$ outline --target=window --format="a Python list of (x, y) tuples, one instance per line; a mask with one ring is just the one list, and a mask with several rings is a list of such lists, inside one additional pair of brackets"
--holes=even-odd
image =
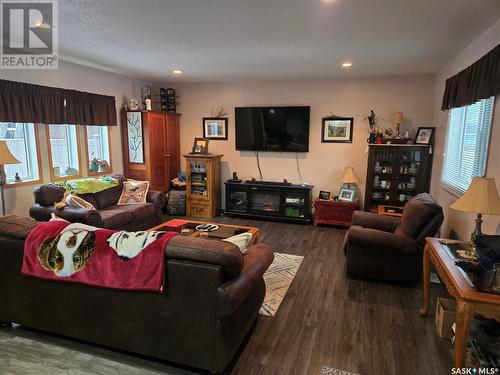
[(53, 180), (62, 179), (81, 177), (81, 171), (79, 159), (79, 145), (76, 125), (47, 125), (47, 140), (49, 152), (49, 161), (51, 177)]
[(25, 181), (38, 182), (41, 178), (39, 155), (37, 151), (38, 143), (38, 135), (36, 127), (33, 123), (8, 123), (4, 122), (0, 124), (0, 140), (6, 141), (10, 151), (21, 163), (17, 164), (5, 165), (5, 170), (7, 177), (7, 183), (11, 183), (16, 182), (15, 178), (17, 173), (20, 180)]
[(105, 126), (85, 126), (85, 136), (87, 147), (87, 156), (88, 172), (89, 174), (106, 173), (111, 173), (110, 143), (109, 140), (109, 127)]
[(464, 193), (475, 176), (483, 176), (485, 173), (492, 116), (494, 104), (494, 97), (482, 100), (470, 105), (458, 108), (454, 108), (449, 111), (449, 118), (443, 168), (441, 180), (445, 188), (456, 194), (460, 195)]

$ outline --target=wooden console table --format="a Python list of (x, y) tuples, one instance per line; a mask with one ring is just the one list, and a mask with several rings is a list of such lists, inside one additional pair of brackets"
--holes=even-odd
[(480, 292), (473, 288), (470, 283), (463, 270), (455, 265), (454, 261), (448, 252), (440, 242), (440, 239), (432, 238), (426, 238), (427, 243), (424, 250), (423, 261), (423, 306), (420, 310), (420, 315), (424, 316), (428, 314), (430, 294), (429, 292), (430, 280), (430, 264), (433, 263), (441, 279), (445, 285), (449, 293), (456, 298), (457, 303), (456, 312), (456, 324), (454, 357), (454, 366), (459, 368), (464, 367), (465, 352), (471, 320), (475, 314), (479, 314), (489, 319), (495, 319), (500, 322), (500, 295), (496, 294)]

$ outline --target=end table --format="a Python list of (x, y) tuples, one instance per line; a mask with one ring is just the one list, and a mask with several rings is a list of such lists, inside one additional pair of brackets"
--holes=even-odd
[(344, 202), (332, 200), (327, 200), (317, 199), (315, 202), (315, 214), (314, 225), (323, 224), (337, 225), (349, 227), (352, 223), (352, 216), (354, 211), (359, 210), (359, 202)]

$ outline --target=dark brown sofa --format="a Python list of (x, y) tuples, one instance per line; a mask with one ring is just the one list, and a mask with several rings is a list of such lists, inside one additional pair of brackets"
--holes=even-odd
[(97, 210), (92, 210), (67, 206), (61, 209), (56, 209), (53, 204), (60, 201), (64, 195), (65, 189), (52, 184), (43, 185), (34, 189), (35, 204), (31, 207), (29, 212), (31, 217), (38, 221), (49, 221), (52, 213), (71, 222), (83, 223), (101, 228), (128, 230), (132, 231), (145, 230), (159, 224), (162, 218), (161, 210), (165, 203), (165, 194), (157, 191), (148, 191), (147, 198), (147, 203), (130, 205), (116, 205), (123, 189), (123, 183), (126, 179), (123, 175), (117, 174), (112, 176), (118, 180), (119, 186), (92, 194), (82, 194), (81, 197), (94, 206)]
[(266, 244), (258, 244), (250, 247), (243, 256), (237, 247), (227, 242), (179, 236), (172, 238), (165, 249), (166, 257), (165, 293), (125, 291), (101, 288), (72, 283), (46, 280), (21, 275), (24, 239), (37, 223), (30, 219), (13, 216), (0, 217), (0, 250), (2, 254), (0, 265), (0, 321), (15, 322), (25, 326), (110, 347), (215, 372), (222, 372), (228, 365), (252, 327), (264, 299), (265, 287), (263, 275), (273, 260), (273, 250)]
[(344, 238), (344, 251), (347, 257), (347, 270), (348, 274), (358, 277), (389, 281), (396, 281), (407, 282), (416, 280), (421, 276), (422, 253), (426, 237), (433, 236), (438, 232), (443, 220), (443, 210), (428, 193), (421, 193), (404, 205), (402, 218), (379, 215), (373, 213), (358, 211), (354, 211), (352, 225)]

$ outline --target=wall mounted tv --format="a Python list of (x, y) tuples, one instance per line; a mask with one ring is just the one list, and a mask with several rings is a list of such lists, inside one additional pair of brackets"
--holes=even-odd
[(236, 150), (247, 151), (266, 151), (289, 152), (309, 152), (309, 136), (310, 106), (295, 106), (293, 107), (235, 107), (235, 114)]

